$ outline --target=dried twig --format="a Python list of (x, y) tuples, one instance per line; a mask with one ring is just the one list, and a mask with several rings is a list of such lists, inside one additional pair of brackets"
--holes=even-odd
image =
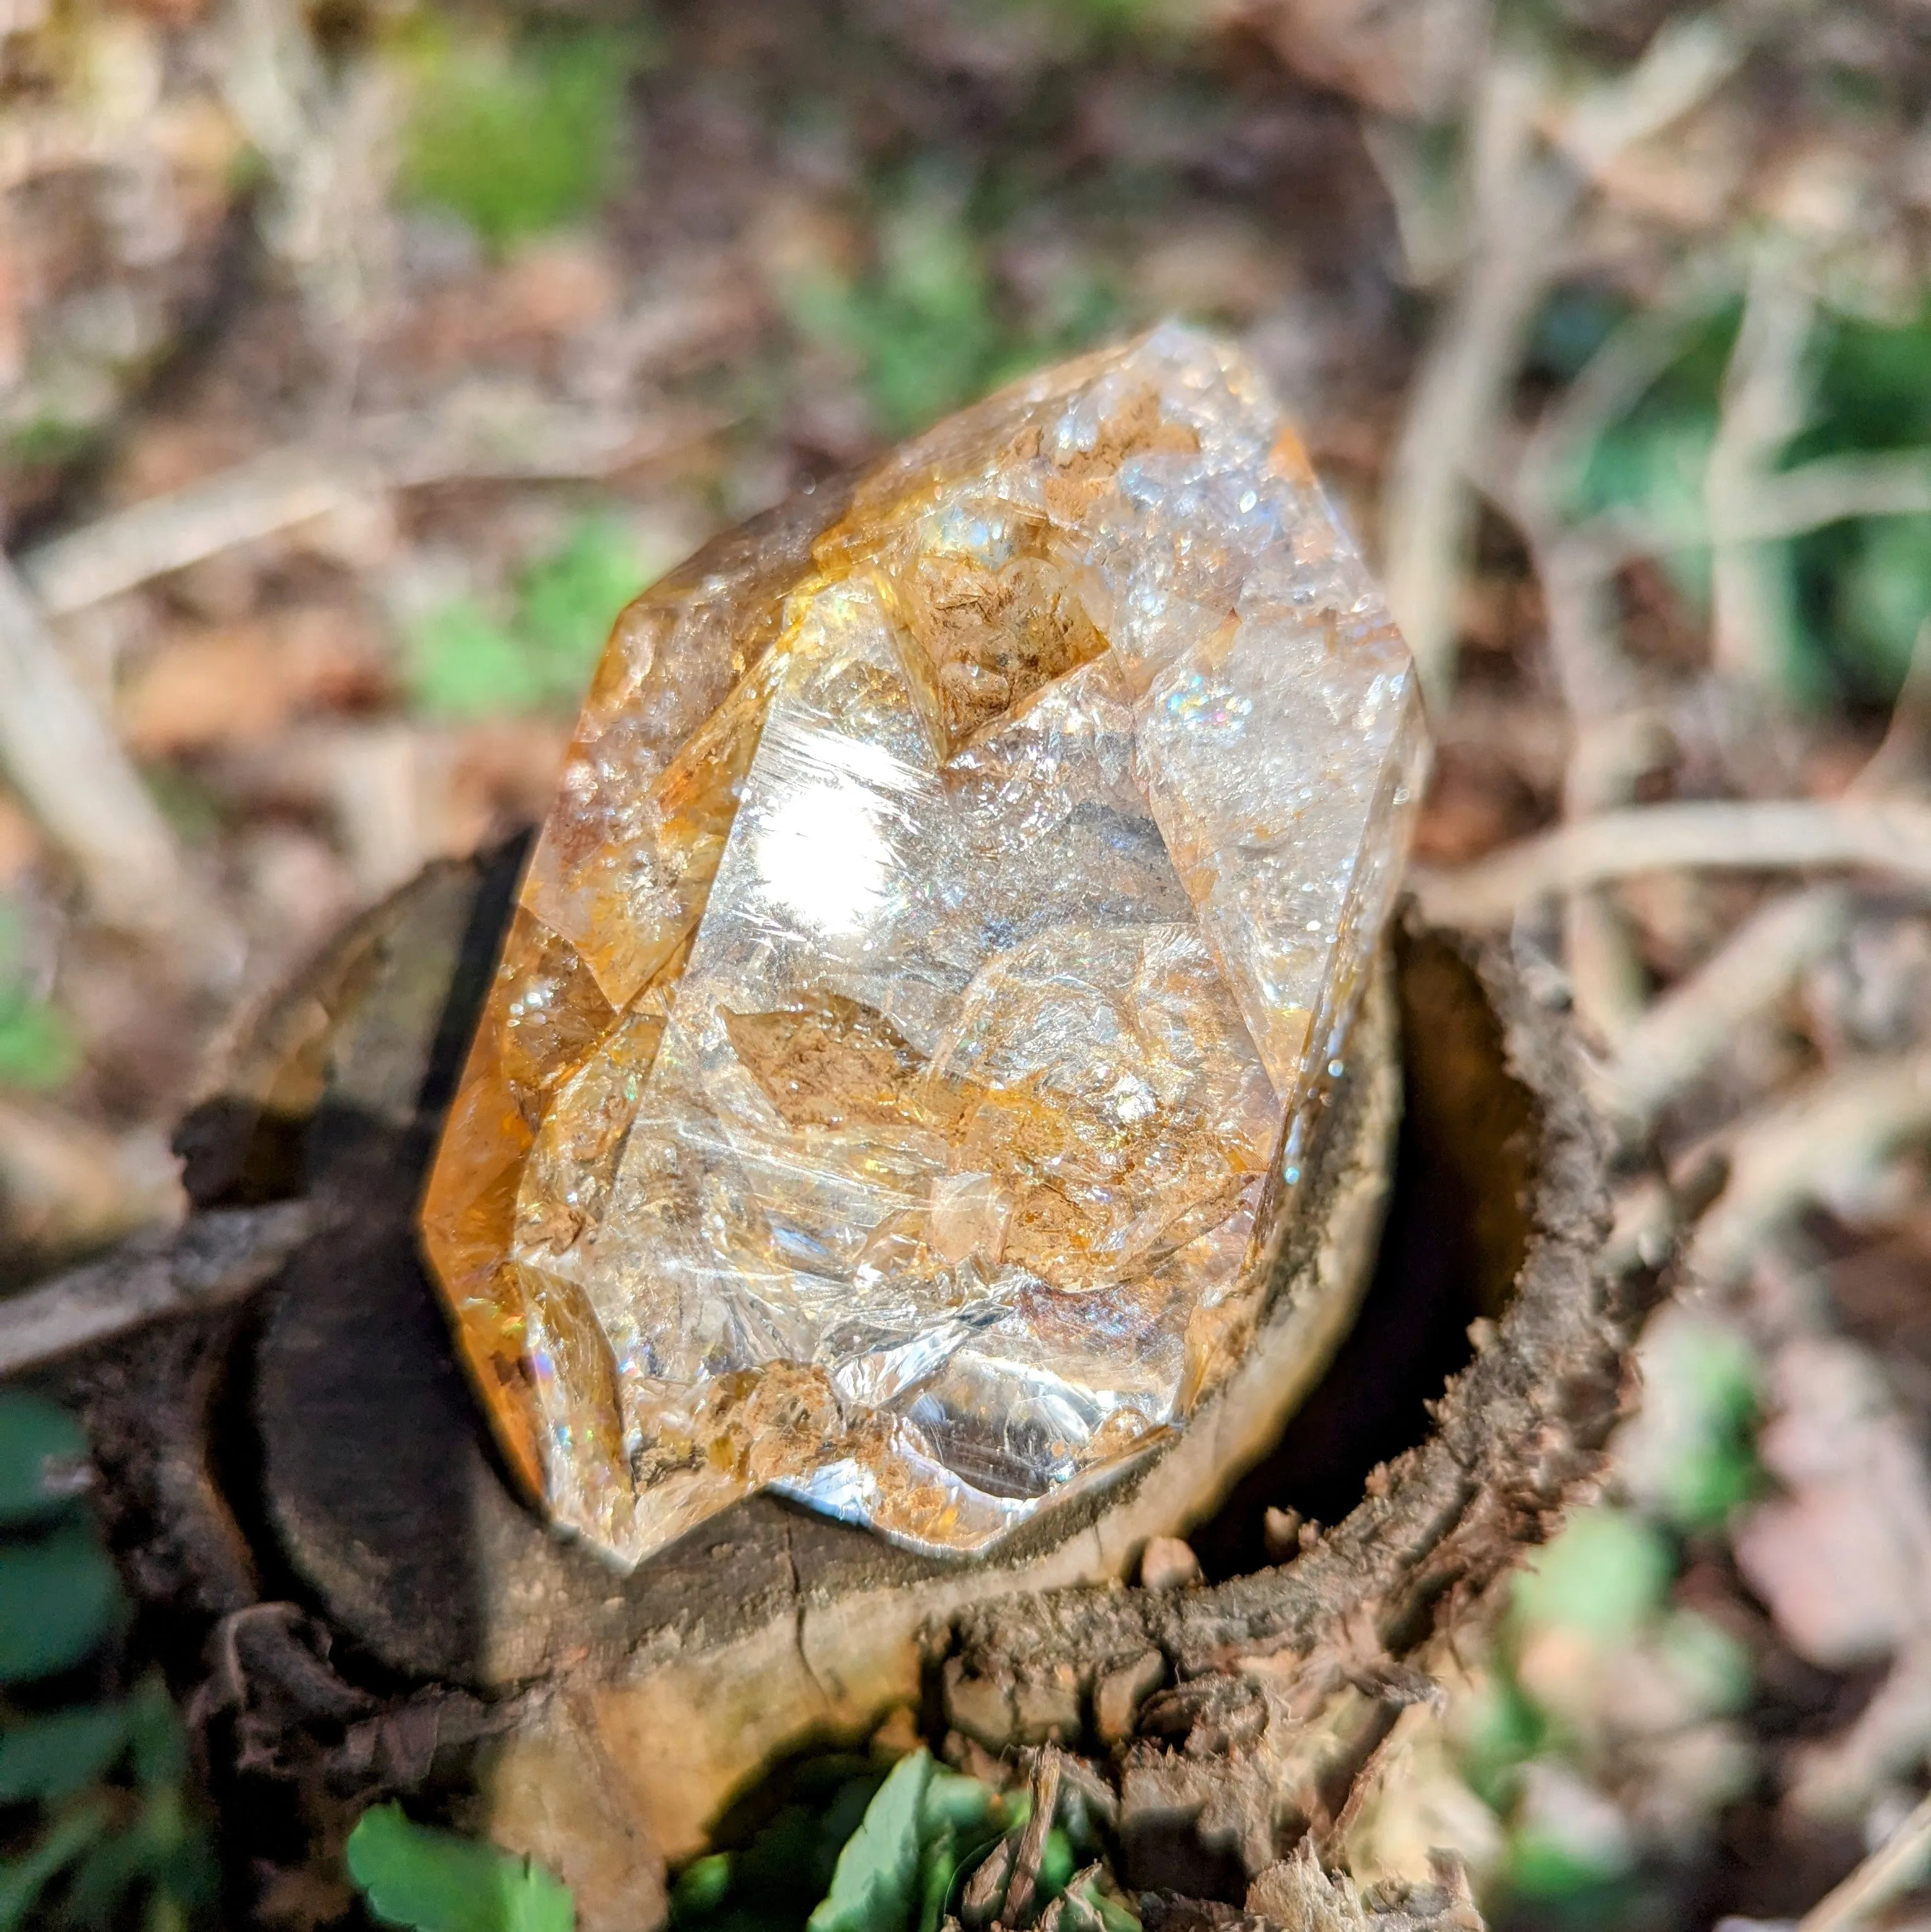
[(1749, 505), (1761, 497), (1777, 458), (1801, 424), (1804, 404), (1800, 376), (1802, 358), (1812, 326), (1812, 304), (1792, 278), (1765, 252), (1752, 274), (1742, 322), (1725, 380), (1722, 410), (1705, 472), (1704, 499), (1713, 541), (1713, 661), (1718, 670), (1765, 686), (1776, 683), (1779, 668), (1768, 656), (1781, 628), (1763, 554), (1755, 541), (1743, 536)]
[(20, 559), (20, 572), (50, 616), (65, 616), (147, 580), (235, 547), (353, 506), (364, 498), (371, 480), (339, 458), (332, 459), (309, 448), (272, 452), (182, 489), (141, 502), (40, 545)]
[(148, 500), (48, 542), (21, 558), (19, 568), (50, 615), (65, 616), (224, 550), (357, 506), (383, 489), (421, 487), (458, 480), (536, 480), (600, 476), (660, 454), (711, 427), (709, 420), (683, 416), (649, 422), (617, 411), (552, 404), (507, 386), (477, 383), (455, 392), (432, 409), (368, 417), (338, 442), (308, 444), (270, 452), (173, 492)]
[[(1563, 811), (1571, 820), (1585, 819), (1625, 804), (1653, 750), (1656, 732), (1648, 716), (1634, 709), (1633, 680), (1616, 642), (1608, 580), (1591, 563), (1524, 520), (1544, 590), (1551, 650), (1577, 737), (1565, 776)], [(1564, 948), (1578, 1015), (1595, 1035), (1612, 1041), (1634, 1022), (1641, 1010), (1644, 978), (1623, 915), (1603, 893), (1586, 889), (1568, 895), (1564, 908)]]
[[(1551, 404), (1522, 446), (1512, 479), (1490, 490), (1524, 534), (1543, 590), (1550, 651), (1576, 735), (1563, 788), (1564, 816), (1583, 819), (1624, 805), (1656, 747), (1656, 724), (1638, 704), (1636, 681), (1618, 641), (1611, 584), (1617, 556), (1591, 533), (1563, 526), (1561, 508), (1567, 472), (1585, 459), (1611, 422), (1637, 400), (1673, 355), (1688, 321), (1708, 310), (1715, 290), (1728, 281), (1703, 273), (1614, 333), (1564, 393)], [(1584, 890), (1566, 896), (1563, 908), (1564, 950), (1578, 1017), (1599, 1037), (1612, 1041), (1636, 1022), (1642, 1007), (1644, 977), (1626, 918), (1602, 892)]]
[(1550, 282), (1556, 244), (1581, 189), (1566, 170), (1550, 170), (1533, 152), (1534, 122), (1543, 82), (1518, 56), (1497, 56), (1478, 112), (1473, 242), (1465, 266), (1419, 368), (1392, 460), (1383, 513), (1386, 590), (1426, 690), (1444, 698), (1451, 682), (1457, 589), (1470, 536), (1471, 510), (1463, 474), (1500, 414), (1530, 320)]
[(35, 1249), (54, 1253), (97, 1249), (144, 1226), (171, 1221), (179, 1211), (181, 1194), (176, 1163), (161, 1134), (147, 1126), (113, 1133), (47, 1102), (0, 1096), (0, 1192), (13, 1230)]
[(1820, 800), (1688, 801), (1611, 812), (1554, 829), (1455, 872), (1420, 871), (1413, 881), (1429, 916), (1447, 923), (1486, 928), (1507, 922), (1520, 908), (1541, 896), (1643, 873), (1701, 868), (1781, 869), (1806, 866), (1866, 867), (1913, 879), (1931, 880), (1931, 806), (1905, 800), (1851, 796)]
[(1015, 1854), (1013, 1871), (1001, 1916), (1002, 1922), (1010, 1928), (1025, 1928), (1032, 1924), (1041, 1864), (1050, 1832), (1056, 1820), (1061, 1775), (1061, 1756), (1056, 1748), (1049, 1744), (1039, 1748), (1031, 1780), (1032, 1810)]
[(1731, 1280), (1743, 1272), (1764, 1237), (1806, 1203), (1866, 1178), (1899, 1144), (1931, 1130), (1931, 1054), (1920, 1053), (1905, 1060), (1849, 1064), (1827, 1074), (1778, 1106), (1745, 1121), (1710, 1144), (1728, 1152), (1730, 1174), (1722, 1192), (1699, 1223), (1689, 1251), (1692, 1274), (1710, 1282)]
[(1931, 617), (1920, 624), (1905, 673), (1895, 698), (1885, 733), (1876, 750), (1852, 780), (1848, 789), (1855, 795), (1875, 796), (1908, 788), (1914, 782), (1921, 784), (1925, 776), (1927, 746), (1931, 746)]
[(1849, 1932), (1869, 1922), (1885, 1908), (1931, 1876), (1931, 1797), (1926, 1797), (1912, 1810), (1890, 1838), (1798, 1922), (1797, 1932)]
[(0, 554), (0, 759), (35, 815), (74, 862), (95, 910), (106, 921), (137, 930), (166, 931), (178, 916), (183, 874), (176, 841), (114, 734), (71, 674), (28, 590), (4, 554)]
[(1560, 159), (1537, 152), (1536, 129), (1548, 117), (1548, 80), (1519, 54), (1500, 53), (1493, 59), (1476, 128), (1473, 232), (1464, 268), (1416, 376), (1392, 462), (1385, 510), (1384, 550), (1389, 598), (1426, 688), (1440, 699), (1452, 682), (1455, 593), (1471, 525), (1465, 476), (1481, 470), (1534, 313), (1561, 266), (1560, 238), (1590, 181), (1628, 147), (1665, 128), (1716, 88), (1734, 68), (1741, 51), (1719, 22), (1702, 15), (1665, 25), (1632, 70), (1555, 116), (1548, 136)]
[(270, 1280), (314, 1230), (317, 1218), (310, 1204), (292, 1202), (260, 1208), (211, 1211), (194, 1216), (164, 1246), (133, 1240), (116, 1254), (0, 1304), (0, 1377), (36, 1368), (78, 1348), (182, 1310), (239, 1300)]
[(1857, 518), (1931, 514), (1931, 452), (1917, 450), (1882, 454), (1818, 458), (1788, 471), (1761, 476), (1725, 507), (1725, 520), (1716, 532), (1720, 540), (1740, 543), (1786, 538), (1840, 521)]
[(1788, 471), (1745, 472), (1724, 488), (1700, 515), (1683, 508), (1659, 520), (1626, 507), (1603, 512), (1576, 526), (1571, 541), (1586, 546), (1605, 572), (1629, 561), (1710, 547), (1736, 547), (1785, 540), (1840, 522), (1860, 519), (1931, 514), (1931, 452), (1914, 450), (1815, 459)]
[(1854, 908), (1854, 896), (1842, 886), (1830, 885), (1794, 892), (1774, 900), (1747, 921), (1716, 954), (1650, 1007), (1620, 1040), (1619, 1056), (1605, 1078), (1617, 1106), (1637, 1124), (1646, 1120), (1716, 1061), (1745, 1018), (1770, 1006), (1787, 992), (1804, 969), (1834, 946), (1849, 928)]
[(352, 58), (331, 74), (296, 8), (285, 0), (227, 0), (215, 69), (225, 104), (266, 162), (274, 188), (261, 224), (264, 240), (293, 276), (314, 338), (333, 364), (338, 394), (345, 392), (363, 337), (379, 304), (371, 298), (383, 278), (383, 260), (392, 226), (387, 200), (395, 111), (390, 76), (379, 62)]

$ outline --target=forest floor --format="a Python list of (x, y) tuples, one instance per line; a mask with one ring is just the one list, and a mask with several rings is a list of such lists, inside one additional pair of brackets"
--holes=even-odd
[[(0, 1290), (181, 1211), (169, 1135), (241, 1020), (332, 931), (438, 854), (470, 851), (542, 814), (583, 683), (617, 606), (701, 540), (1036, 363), (1175, 313), (1234, 334), (1277, 385), (1335, 500), (1382, 562), (1429, 688), (1437, 750), (1416, 856), (1423, 896), (1446, 914), (1509, 928), (1520, 958), (1567, 989), (1621, 1144), (1618, 1242), (1683, 1256), (1606, 1490), (1524, 1583), (1500, 1646), (1455, 1692), (1415, 1829), (1451, 1820), (1491, 1909), (1511, 1925), (1927, 1923), (1909, 1888), (1931, 1868), (1931, 18), (1909, 5), (1554, 0), (1494, 23), (1482, 1), (724, 0), (635, 10), (224, 0), (0, 4)], [(1817, 1903), (1857, 1869), (1903, 1901)]]

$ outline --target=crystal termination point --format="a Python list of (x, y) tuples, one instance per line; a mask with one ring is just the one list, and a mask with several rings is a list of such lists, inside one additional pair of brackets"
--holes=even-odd
[(774, 1488), (927, 1552), (977, 1552), (1030, 1514), (1167, 1440), (1240, 1358), (1266, 1299), (1313, 1103), (1341, 1046), (1398, 879), (1426, 750), (1412, 665), (1381, 599), (1253, 370), (1222, 344), (1174, 326), (1049, 371), (947, 420), (845, 486), (824, 488), (712, 543), (621, 614), (596, 675), (430, 1179), (422, 1232), (462, 1352), (512, 1464), (555, 1520), (628, 1565), (755, 1489)]

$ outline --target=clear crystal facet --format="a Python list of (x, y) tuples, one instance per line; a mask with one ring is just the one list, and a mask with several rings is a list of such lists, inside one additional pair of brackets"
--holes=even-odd
[(1252, 370), (1222, 344), (1170, 326), (1134, 344), (1048, 372), (943, 424), (842, 490), (824, 490), (708, 548), (623, 614), (602, 662), (521, 901), (425, 1199), (425, 1240), (467, 1358), (510, 1458), (556, 1519), (628, 1563), (754, 1489), (773, 1487), (926, 1551), (977, 1550), (1047, 1502), (1164, 1440), (1238, 1361), (1264, 1300), (1309, 1108), (1348, 1022), (1398, 875), (1425, 747), (1411, 666), (1380, 598)]

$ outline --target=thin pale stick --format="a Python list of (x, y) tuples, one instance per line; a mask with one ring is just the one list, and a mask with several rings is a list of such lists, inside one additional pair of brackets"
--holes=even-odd
[(602, 475), (656, 454), (712, 425), (683, 416), (657, 423), (566, 406), (515, 407), (525, 399), (503, 398), (493, 412), (480, 397), (466, 392), (435, 410), (368, 418), (340, 448), (302, 446), (268, 453), (179, 490), (140, 502), (41, 544), (20, 559), (20, 571), (50, 615), (64, 616), (226, 550), (356, 506), (383, 489), (418, 488), (458, 480), (542, 480)]
[(1812, 1201), (1863, 1180), (1900, 1145), (1931, 1130), (1931, 1054), (1920, 1053), (1905, 1059), (1855, 1063), (1834, 1070), (1781, 1104), (1713, 1138), (1709, 1148), (1727, 1155), (1729, 1172), (1723, 1191), (1698, 1224), (1688, 1256), (1692, 1277), (1712, 1283), (1734, 1280), (1746, 1270), (1766, 1236)]
[(74, 678), (28, 590), (4, 554), (0, 554), (0, 760), (33, 814), (74, 863), (93, 907), (104, 921), (134, 930), (164, 931), (179, 916), (183, 874), (176, 841), (116, 737)]
[(1848, 889), (1834, 884), (1784, 895), (1757, 911), (1717, 952), (1648, 1010), (1620, 1040), (1618, 1058), (1605, 1077), (1618, 1108), (1639, 1122), (1647, 1119), (1719, 1060), (1742, 1021), (1768, 1008), (1785, 994), (1806, 968), (1836, 945), (1849, 928), (1856, 902)]
[(1413, 881), (1427, 911), (1444, 922), (1478, 927), (1505, 925), (1524, 906), (1542, 896), (1645, 873), (1713, 868), (1772, 870), (1813, 866), (1868, 868), (1916, 880), (1931, 880), (1931, 806), (1913, 800), (1851, 796), (1824, 800), (1686, 801), (1611, 812), (1563, 826), (1452, 872), (1424, 870)]
[(1931, 1873), (1931, 1796), (1919, 1803), (1888, 1839), (1798, 1922), (1797, 1932), (1853, 1932), (1902, 1895), (1920, 1885)]

